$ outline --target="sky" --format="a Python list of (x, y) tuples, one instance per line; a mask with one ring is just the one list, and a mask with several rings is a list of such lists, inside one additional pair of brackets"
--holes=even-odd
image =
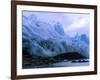
[(85, 13), (73, 13), (61, 12), (63, 13), (57, 12), (45, 12), (41, 11), (43, 12), (28, 11), (23, 11), (23, 14), (28, 16), (33, 15), (35, 15), (38, 20), (49, 23), (49, 24), (53, 25), (58, 22), (60, 22), (61, 23), (64, 30), (64, 31), (67, 35), (74, 36), (77, 34), (87, 34), (85, 35), (89, 36), (89, 32), (90, 22), (90, 15)]

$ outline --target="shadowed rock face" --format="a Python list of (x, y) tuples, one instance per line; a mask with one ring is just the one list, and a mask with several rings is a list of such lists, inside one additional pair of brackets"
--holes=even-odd
[[(72, 63), (75, 63), (76, 61), (75, 60), (80, 60), (80, 59), (88, 59), (87, 58), (79, 53), (76, 52), (63, 53), (63, 54), (60, 54), (53, 57), (48, 57), (47, 59), (46, 57), (36, 56), (36, 55), (32, 55), (25, 50), (23, 50), (23, 68), (29, 68), (31, 66), (32, 68), (35, 68), (35, 67), (38, 68), (38, 67), (43, 67), (44, 65), (47, 65), (47, 68), (50, 65), (54, 64), (54, 63), (62, 62), (62, 61), (72, 61)], [(52, 66), (51, 67), (52, 67)]]
[(69, 60), (82, 59), (86, 59), (86, 57), (77, 52), (68, 52), (70, 53), (65, 53), (58, 55), (52, 58), (56, 59), (60, 59), (61, 57), (62, 60), (67, 59), (65, 60)]

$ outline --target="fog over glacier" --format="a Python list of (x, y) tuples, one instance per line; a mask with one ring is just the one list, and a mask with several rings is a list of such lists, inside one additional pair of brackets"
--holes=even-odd
[(22, 39), (23, 49), (24, 49), (28, 52), (33, 55), (44, 57), (53, 57), (58, 55), (61, 54), (72, 52), (77, 52), (82, 55), (86, 57), (87, 58), (89, 58), (89, 25), (90, 27), (89, 18), (89, 14), (69, 13), (63, 13), (45, 12), (41, 12), (27, 11), (23, 11), (22, 14)]

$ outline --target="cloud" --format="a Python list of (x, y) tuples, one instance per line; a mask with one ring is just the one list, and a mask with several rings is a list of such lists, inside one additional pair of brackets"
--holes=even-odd
[(71, 24), (67, 27), (64, 27), (64, 31), (71, 31), (85, 27), (89, 26), (89, 17), (83, 16), (83, 17), (73, 20)]

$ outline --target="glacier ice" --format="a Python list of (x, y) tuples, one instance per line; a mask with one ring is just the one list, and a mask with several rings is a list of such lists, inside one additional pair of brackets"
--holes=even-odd
[(22, 25), (22, 39), (23, 49), (26, 49), (29, 53), (37, 56), (46, 57), (53, 57), (57, 55), (69, 52), (78, 52), (83, 55), (87, 57), (88, 59), (89, 57), (89, 41), (85, 34), (81, 35), (82, 36), (77, 36), (73, 37), (73, 38), (67, 35), (67, 32), (66, 35), (62, 27), (61, 23), (58, 22), (53, 25), (50, 25), (50, 24), (37, 19), (38, 18), (34, 15), (27, 15), (23, 14), (22, 16), (23, 20)]
[(58, 21), (54, 26), (55, 30), (61, 35), (64, 35), (65, 34), (63, 28), (60, 26), (62, 26)]

